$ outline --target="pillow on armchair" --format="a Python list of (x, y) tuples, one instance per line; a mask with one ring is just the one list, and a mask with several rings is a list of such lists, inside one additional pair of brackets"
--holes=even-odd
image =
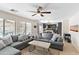
[(51, 41), (57, 41), (57, 40), (59, 36), (58, 34), (53, 34), (53, 38), (52, 36)]

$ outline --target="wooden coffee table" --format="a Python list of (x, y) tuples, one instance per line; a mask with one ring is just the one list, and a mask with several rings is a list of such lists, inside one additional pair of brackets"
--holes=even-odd
[(31, 48), (29, 48), (29, 51), (33, 51), (36, 47), (39, 47), (43, 49), (43, 52), (48, 51), (46, 52), (51, 53), (49, 51), (50, 43), (46, 42), (38, 41), (34, 40), (28, 43), (31, 45)]

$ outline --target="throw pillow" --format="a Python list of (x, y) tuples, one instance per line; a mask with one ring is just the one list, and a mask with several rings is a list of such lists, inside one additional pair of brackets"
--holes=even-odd
[(2, 37), (3, 42), (7, 45), (11, 45), (9, 44), (13, 43), (11, 36), (7, 36), (3, 38)]
[(27, 39), (27, 35), (22, 35), (18, 36), (18, 41), (23, 41)]
[(18, 40), (18, 35), (11, 35), (13, 42), (17, 42)]
[(55, 40), (52, 36), (51, 41), (55, 41)]
[(63, 40), (61, 36), (60, 36), (57, 41), (60, 42), (64, 41)]
[(55, 40), (55, 42), (57, 42), (59, 38), (58, 36)]
[(3, 41), (4, 40), (0, 40), (0, 49), (4, 48), (6, 46)]
[(58, 39), (59, 35), (57, 34), (53, 34), (53, 36), (51, 40), (54, 41)]
[(45, 39), (49, 39), (49, 41), (52, 37), (53, 36), (52, 33), (44, 33), (46, 32), (42, 33), (42, 38)]

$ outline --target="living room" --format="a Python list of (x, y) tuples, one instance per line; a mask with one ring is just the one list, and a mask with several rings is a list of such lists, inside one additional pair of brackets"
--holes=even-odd
[(0, 4), (0, 30), (1, 28), (0, 33), (0, 55), (78, 55), (79, 53), (79, 43), (78, 38), (79, 32), (78, 34), (79, 30), (79, 26), (76, 25), (79, 25), (78, 22), (79, 8), (79, 4), (77, 3), (78, 4), (74, 4), (68, 3), (70, 4), (64, 3), (65, 4), (61, 3), (60, 4), (58, 3), (4, 3)]

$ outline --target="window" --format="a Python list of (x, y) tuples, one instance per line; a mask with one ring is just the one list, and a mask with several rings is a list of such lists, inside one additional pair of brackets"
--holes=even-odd
[(19, 32), (20, 30), (19, 34), (25, 34), (25, 22), (20, 22), (19, 27)]
[(31, 23), (26, 23), (26, 34), (31, 34), (31, 29), (32, 31), (31, 27)]
[[(0, 18), (0, 37), (6, 36), (7, 35), (11, 35), (15, 34), (15, 32), (19, 34), (31, 34), (32, 29), (31, 26), (32, 26), (31, 23), (26, 22), (28, 23), (25, 22), (22, 22), (22, 21), (18, 23), (19, 24), (16, 23), (15, 25), (15, 22), (15, 21), (7, 19)], [(16, 25), (16, 24), (19, 25), (17, 27)], [(17, 28), (18, 28), (18, 29), (17, 30)]]
[(0, 37), (3, 37), (3, 20), (4, 19), (0, 18)]
[(5, 20), (5, 35), (11, 35), (15, 34), (15, 21), (11, 20)]

